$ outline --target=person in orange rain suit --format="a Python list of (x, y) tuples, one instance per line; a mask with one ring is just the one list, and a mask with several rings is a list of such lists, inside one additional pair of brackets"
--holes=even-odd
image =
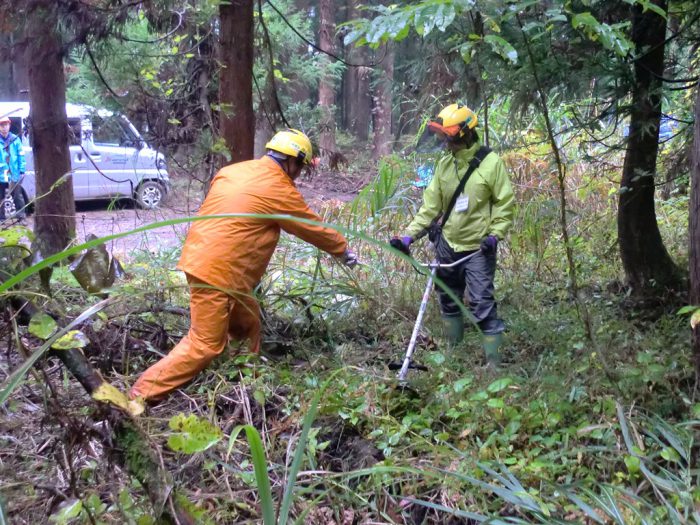
[[(261, 327), (258, 304), (253, 295), (253, 290), (265, 272), (282, 230), (292, 234), (339, 258), (350, 267), (357, 265), (357, 257), (348, 247), (346, 239), (333, 229), (288, 219), (272, 219), (238, 217), (197, 220), (193, 222), (184, 245), (178, 268), (185, 272), (190, 289), (191, 326), (188, 333), (169, 354), (147, 369), (132, 387), (130, 398), (158, 399), (191, 380), (225, 349), (229, 339), (248, 339), (250, 351), (256, 354), (260, 349)], [(267, 154), (259, 159), (232, 164), (221, 169), (213, 179), (209, 192), (199, 211), (198, 216), (239, 213), (262, 214), (282, 214), (319, 221), (320, 217), (310, 209), (293, 182), (312, 159), (312, 147), (308, 137), (298, 130), (289, 129), (278, 133), (266, 144)]]

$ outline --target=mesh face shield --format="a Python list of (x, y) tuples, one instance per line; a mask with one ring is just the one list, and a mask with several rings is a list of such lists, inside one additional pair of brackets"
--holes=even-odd
[(461, 134), (462, 127), (460, 124), (445, 127), (440, 123), (436, 121), (430, 121), (426, 128), (437, 136), (442, 140), (453, 140), (459, 138)]

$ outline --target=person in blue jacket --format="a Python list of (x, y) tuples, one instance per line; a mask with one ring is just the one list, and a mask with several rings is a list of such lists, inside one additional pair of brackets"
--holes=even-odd
[(10, 131), (11, 122), (9, 116), (0, 117), (0, 197), (4, 203), (0, 208), (0, 219), (7, 219), (5, 199), (8, 189), (14, 203), (14, 217), (21, 219), (26, 218), (26, 204), (21, 184), (26, 168), (24, 152), (22, 146), (21, 138)]

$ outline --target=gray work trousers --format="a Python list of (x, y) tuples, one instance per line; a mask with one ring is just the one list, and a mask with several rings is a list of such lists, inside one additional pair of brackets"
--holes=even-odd
[[(461, 264), (452, 268), (437, 270), (437, 275), (451, 290), (458, 298), (463, 298), (466, 287), (469, 297), (469, 309), (478, 325), (484, 334), (495, 334), (502, 333), (505, 329), (505, 323), (498, 317), (497, 306), (494, 296), (494, 280), (497, 260), (496, 253), (487, 254), (478, 249), (478, 254)], [(443, 237), (439, 241), (436, 248), (437, 260), (441, 263), (451, 263), (475, 252), (455, 252)], [(459, 307), (445, 292), (436, 285), (441, 310), (443, 317), (456, 317), (462, 315)]]

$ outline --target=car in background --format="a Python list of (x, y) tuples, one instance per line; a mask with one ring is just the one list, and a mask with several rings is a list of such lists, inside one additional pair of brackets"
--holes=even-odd
[[(70, 131), (71, 176), (75, 201), (127, 198), (132, 199), (142, 208), (151, 209), (159, 207), (164, 201), (171, 187), (164, 155), (150, 148), (133, 125), (125, 116), (84, 105), (66, 104), (66, 109)], [(26, 172), (22, 185), (28, 203), (36, 198), (36, 183), (29, 122), (30, 108), (29, 102), (0, 102), (0, 116), (9, 116), (11, 123), (11, 132), (21, 137), (26, 159)]]

